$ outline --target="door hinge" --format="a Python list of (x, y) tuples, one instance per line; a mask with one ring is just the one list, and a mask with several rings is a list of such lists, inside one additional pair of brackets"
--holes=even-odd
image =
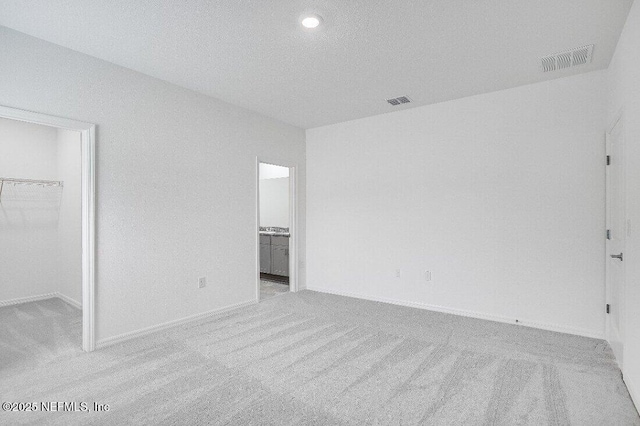
[(607, 240), (611, 240), (611, 230), (607, 230), (606, 233), (606, 238)]
[(610, 165), (611, 163), (611, 157), (612, 156), (608, 155), (606, 157), (606, 165)]
[(610, 314), (610, 310), (611, 310), (610, 304), (606, 304), (606, 313), (609, 314)]

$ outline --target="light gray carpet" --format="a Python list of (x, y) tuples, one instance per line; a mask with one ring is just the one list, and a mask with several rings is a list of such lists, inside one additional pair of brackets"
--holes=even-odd
[(338, 425), (342, 424), (517, 425), (640, 425), (640, 421), (622, 381), (608, 345), (603, 341), (312, 292), (287, 293), (239, 310), (195, 322), (87, 354), (78, 351), (69, 352), (64, 345), (51, 344), (61, 334), (69, 336), (56, 325), (47, 326), (44, 317), (57, 318), (37, 303), (21, 307), (32, 316), (43, 315), (29, 339), (20, 335), (31, 328), (17, 324), (25, 315), (15, 309), (0, 308), (0, 335), (3, 361), (0, 367), (0, 394), (3, 401), (85, 401), (111, 404), (109, 413), (0, 413), (0, 424), (123, 424)]
[(260, 301), (285, 293), (289, 291), (289, 285), (273, 281), (265, 280), (260, 280)]
[(0, 379), (5, 371), (10, 371), (14, 368), (28, 366), (35, 366), (55, 361), (66, 354), (73, 356), (78, 352), (81, 345), (82, 331), (82, 311), (57, 298), (52, 298), (36, 302), (0, 307)]

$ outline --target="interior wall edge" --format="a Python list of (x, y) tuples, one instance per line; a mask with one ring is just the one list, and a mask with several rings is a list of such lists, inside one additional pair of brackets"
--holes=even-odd
[(595, 332), (591, 330), (568, 327), (556, 324), (543, 323), (524, 319), (517, 319), (513, 318), (480, 312), (465, 310), (430, 304), (389, 298), (379, 297), (357, 293), (346, 292), (320, 287), (312, 286), (308, 286), (306, 290), (378, 302), (414, 308), (472, 318), (497, 322), (549, 331), (562, 333), (603, 340), (605, 337), (604, 332)]
[(631, 399), (636, 408), (637, 412), (638, 411), (638, 407), (640, 407), (640, 390), (635, 386), (635, 382), (632, 381), (628, 376), (624, 376), (623, 378), (623, 382), (624, 382), (631, 397)]
[(57, 297), (64, 301), (66, 303), (76, 308), (82, 310), (82, 303), (60, 292), (57, 292), (55, 297)]
[(11, 299), (3, 300), (5, 301), (0, 301), (0, 307), (10, 306), (13, 305), (44, 300), (58, 297), (59, 293), (55, 292), (47, 293), (39, 295), (29, 296)]
[(170, 321), (144, 328), (124, 333), (114, 336), (98, 340), (96, 343), (96, 349), (100, 349), (136, 338), (188, 323), (225, 313), (258, 303), (257, 299), (253, 299), (246, 301), (205, 312)]

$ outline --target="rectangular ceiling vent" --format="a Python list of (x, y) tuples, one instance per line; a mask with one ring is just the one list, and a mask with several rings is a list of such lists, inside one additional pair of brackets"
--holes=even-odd
[(390, 104), (394, 106), (410, 103), (412, 101), (406, 96), (402, 96), (397, 98), (386, 99), (386, 101)]
[(542, 72), (548, 72), (568, 68), (575, 66), (587, 64), (591, 62), (594, 44), (584, 46), (561, 52), (541, 58), (541, 68)]

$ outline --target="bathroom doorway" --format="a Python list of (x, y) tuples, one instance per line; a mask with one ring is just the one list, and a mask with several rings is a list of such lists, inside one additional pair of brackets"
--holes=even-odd
[(258, 226), (258, 282), (257, 297), (259, 301), (267, 300), (293, 290), (295, 282), (295, 269), (293, 265), (295, 233), (294, 234), (295, 205), (293, 201), (295, 192), (294, 177), (294, 167), (258, 160), (258, 206), (257, 210)]

